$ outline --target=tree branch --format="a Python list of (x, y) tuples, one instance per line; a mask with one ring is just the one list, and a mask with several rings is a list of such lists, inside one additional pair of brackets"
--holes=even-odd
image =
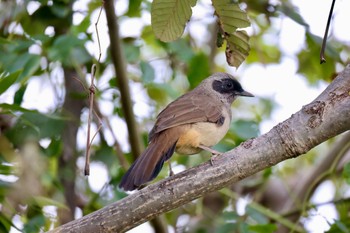
[(110, 43), (110, 51), (113, 64), (115, 68), (117, 84), (121, 95), (121, 102), (123, 111), (125, 115), (125, 120), (127, 125), (129, 136), (130, 147), (135, 160), (142, 151), (141, 146), (142, 148), (141, 140), (137, 129), (137, 125), (133, 111), (133, 104), (131, 98), (126, 70), (126, 65), (123, 54), (119, 33), (119, 29), (118, 20), (115, 14), (114, 9), (115, 9), (113, 0), (106, 0), (105, 3), (105, 9), (108, 27), (109, 31)]
[(80, 219), (71, 222), (50, 232), (124, 232), (154, 217), (183, 205), (197, 198), (213, 191), (218, 190), (287, 159), (294, 158), (305, 153), (322, 142), (350, 129), (350, 65), (348, 65), (342, 73), (329, 85), (325, 91), (312, 102), (302, 107), (302, 109), (283, 122), (278, 124), (267, 133), (257, 138), (246, 141), (239, 146), (217, 158), (213, 165), (207, 162), (151, 185), (117, 202), (103, 208)]

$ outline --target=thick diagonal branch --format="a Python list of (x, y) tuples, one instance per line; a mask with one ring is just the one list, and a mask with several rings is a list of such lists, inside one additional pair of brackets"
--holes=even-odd
[(50, 232), (123, 232), (159, 215), (183, 205), (199, 197), (229, 185), (264, 169), (287, 159), (293, 158), (305, 153), (322, 142), (350, 129), (350, 66), (347, 66), (343, 72), (331, 83), (323, 93), (312, 102), (304, 106), (301, 110), (294, 114), (290, 118), (274, 127), (271, 131), (257, 138), (246, 141), (239, 146), (217, 158), (213, 166), (207, 162), (149, 186), (121, 200), (91, 214), (62, 226)]

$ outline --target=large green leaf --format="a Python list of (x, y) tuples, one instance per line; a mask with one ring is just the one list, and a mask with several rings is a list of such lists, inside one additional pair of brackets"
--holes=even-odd
[(217, 45), (220, 47), (222, 44), (222, 39), (225, 39), (227, 41), (226, 50), (226, 55), (227, 63), (232, 66), (237, 67), (244, 61), (249, 54), (250, 47), (249, 44), (249, 37), (245, 31), (237, 31), (238, 28), (244, 28), (250, 26), (250, 23), (247, 15), (244, 11), (240, 9), (239, 5), (229, 0), (213, 0), (213, 5), (215, 9), (215, 12), (218, 18), (219, 22), (220, 31), (217, 37)]
[(215, 9), (216, 15), (218, 16), (221, 26), (222, 24), (223, 29), (226, 33), (231, 34), (235, 32), (237, 28), (244, 28), (250, 26), (250, 23), (247, 16), (246, 12), (240, 9), (239, 5), (229, 0), (213, 0), (213, 5)]
[(249, 42), (249, 37), (245, 31), (237, 31), (232, 34), (228, 36), (227, 37), (227, 41), (226, 52), (225, 50), (226, 55), (227, 63), (232, 66), (237, 67), (244, 61), (249, 54), (250, 47)]
[(152, 3), (151, 15), (152, 27), (155, 34), (159, 39), (165, 42), (172, 41), (178, 39), (183, 33), (186, 24), (189, 20), (192, 14), (192, 7), (196, 4), (196, 0), (154, 0)]

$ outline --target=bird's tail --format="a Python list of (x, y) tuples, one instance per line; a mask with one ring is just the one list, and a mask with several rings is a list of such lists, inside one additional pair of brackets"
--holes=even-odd
[(131, 166), (122, 179), (119, 187), (127, 191), (131, 191), (148, 182), (154, 179), (159, 173), (165, 161), (166, 161), (171, 157), (174, 152), (178, 138), (179, 138), (171, 128), (160, 133), (154, 137), (146, 149)]

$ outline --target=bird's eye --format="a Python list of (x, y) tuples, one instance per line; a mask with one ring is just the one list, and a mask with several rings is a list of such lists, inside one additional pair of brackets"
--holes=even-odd
[(227, 89), (231, 89), (233, 86), (234, 85), (230, 82), (227, 82), (229, 83), (225, 83), (227, 84), (225, 85)]

